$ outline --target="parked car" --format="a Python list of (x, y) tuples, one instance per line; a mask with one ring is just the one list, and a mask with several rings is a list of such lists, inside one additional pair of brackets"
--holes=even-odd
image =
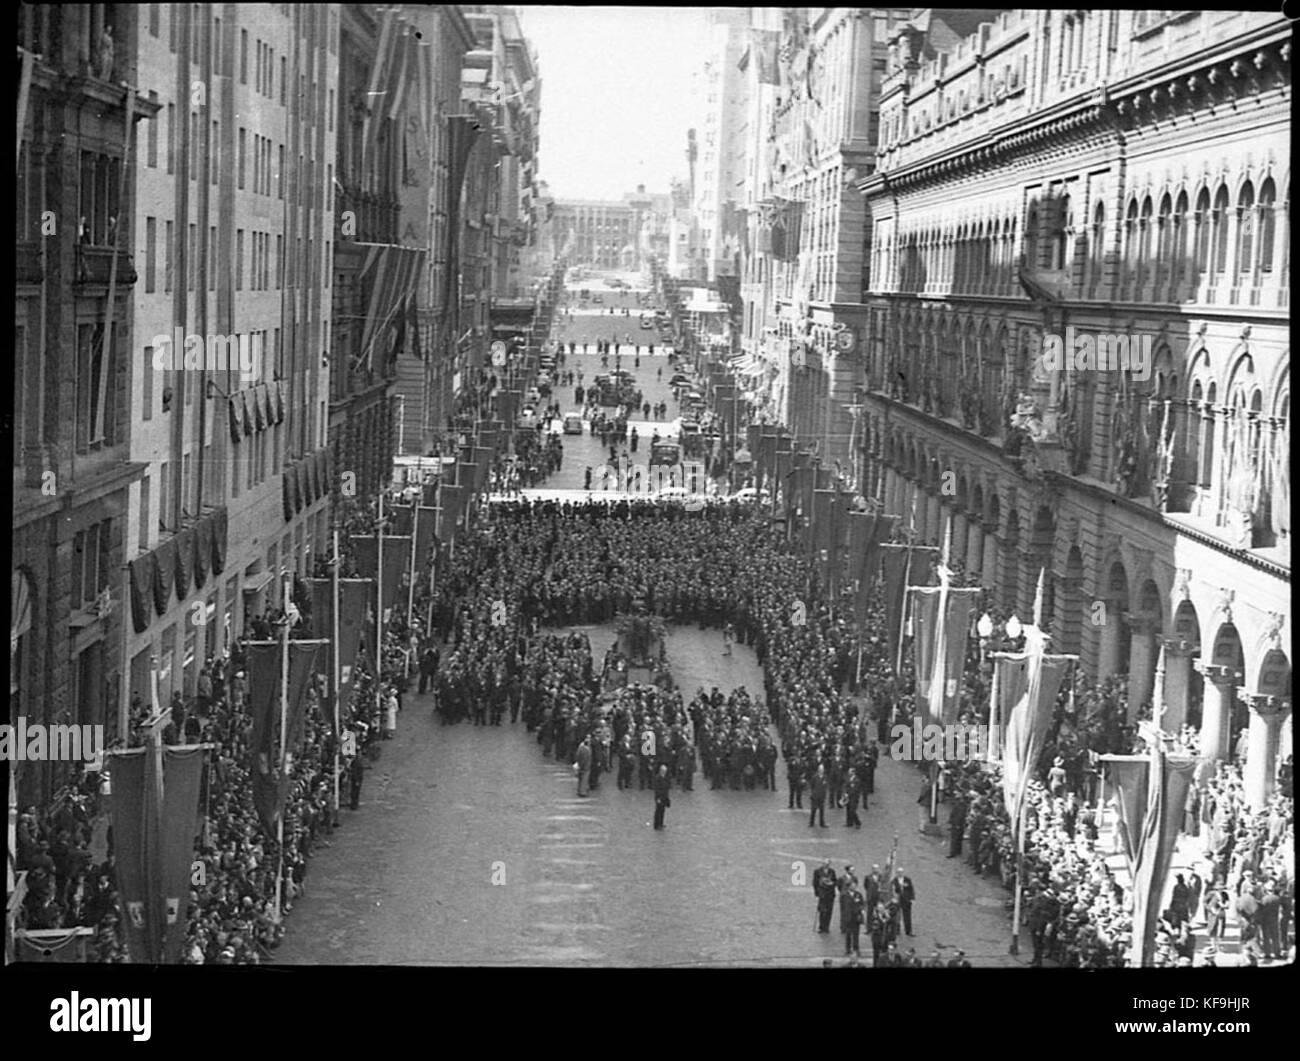
[(526, 406), (517, 417), (516, 426), (521, 429), (535, 429), (538, 422), (534, 406)]
[(582, 435), (584, 431), (584, 422), (582, 416), (575, 412), (571, 412), (565, 415), (563, 422), (563, 433), (567, 435)]
[(535, 406), (541, 402), (541, 392), (536, 386), (529, 388), (525, 396), (525, 400), (528, 405)]
[(646, 330), (652, 330), (655, 326), (654, 321), (647, 317), (643, 316), (640, 319), (640, 328)]

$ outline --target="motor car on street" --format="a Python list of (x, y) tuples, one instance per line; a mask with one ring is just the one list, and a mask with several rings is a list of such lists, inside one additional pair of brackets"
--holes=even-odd
[(534, 407), (530, 406), (526, 406), (517, 417), (516, 426), (522, 429), (535, 429), (538, 423)]
[(584, 422), (582, 416), (575, 412), (571, 412), (565, 415), (563, 422), (563, 433), (567, 435), (582, 435), (584, 431)]

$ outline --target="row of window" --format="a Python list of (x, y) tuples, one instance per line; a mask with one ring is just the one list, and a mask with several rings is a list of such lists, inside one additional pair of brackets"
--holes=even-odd
[[(1256, 195), (1252, 181), (1243, 182), (1234, 205), (1225, 182), (1212, 196), (1209, 188), (1201, 188), (1190, 215), (1187, 191), (1163, 194), (1157, 210), (1152, 196), (1130, 198), (1120, 233), (1120, 283), (1135, 296), (1153, 282), (1157, 287), (1231, 276), (1240, 283), (1259, 285), (1287, 266), (1288, 203), (1281, 204), (1282, 240), (1278, 239), (1279, 216), (1274, 180), (1267, 178)], [(996, 293), (1006, 289), (1016, 232), (1014, 219), (958, 227), (955, 233), (917, 232), (902, 234), (896, 248), (886, 235), (876, 243), (877, 275), (887, 276), (897, 250), (898, 290), (915, 291), (934, 283), (949, 283), (956, 292)], [(1070, 195), (1031, 204), (1026, 216), (1023, 257), (1029, 267), (1056, 271), (1071, 270), (1080, 251), (1086, 259), (1089, 294), (1095, 294), (1104, 274), (1107, 223), (1105, 202), (1096, 203), (1087, 240), (1078, 243)], [(1185, 297), (1170, 289), (1169, 298)]]
[[(274, 258), (272, 254), (271, 233), (236, 229), (233, 252), (234, 290), (245, 290), (245, 270), (247, 265), (248, 291), (280, 290), (284, 287), (286, 266), (283, 235), (275, 233)], [(158, 274), (158, 229), (156, 217), (146, 217), (143, 253), (144, 292), (149, 294), (157, 292)], [(163, 247), (162, 290), (166, 293), (173, 291), (174, 273), (175, 227), (173, 221), (164, 221)], [(217, 288), (220, 243), (216, 226), (210, 226), (208, 232), (207, 289), (214, 292)], [(310, 287), (323, 275), (325, 287), (329, 287), (331, 271), (315, 259), (315, 240), (309, 237), (306, 241), (307, 264), (304, 282)], [(199, 247), (197, 225), (190, 224), (187, 248), (187, 290), (196, 291)], [(290, 262), (288, 282), (293, 286), (297, 271)], [(332, 253), (332, 241), (325, 241), (325, 257), (328, 262)], [(298, 236), (296, 250), (300, 259), (303, 250), (303, 239)]]

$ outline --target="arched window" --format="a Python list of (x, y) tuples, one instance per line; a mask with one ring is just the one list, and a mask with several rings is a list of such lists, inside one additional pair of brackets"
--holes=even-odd
[(1253, 257), (1255, 246), (1255, 208), (1254, 191), (1251, 182), (1247, 181), (1242, 187), (1239, 193), (1237, 207), (1238, 244), (1237, 263), (1238, 274), (1246, 279), (1253, 275), (1255, 263)]
[(1208, 273), (1210, 269), (1211, 198), (1208, 189), (1202, 189), (1197, 199), (1194, 221), (1196, 227), (1193, 257), (1194, 265), (1198, 272), (1198, 279)]
[(1098, 201), (1094, 210), (1088, 251), (1090, 260), (1091, 282), (1094, 287), (1101, 282), (1105, 248), (1105, 207), (1103, 202)]
[(1070, 195), (1063, 195), (1059, 202), (1057, 216), (1058, 221), (1053, 244), (1054, 257), (1053, 266), (1054, 270), (1063, 270), (1070, 267), (1072, 260), (1073, 219)]
[(1132, 200), (1129, 205), (1125, 216), (1123, 258), (1126, 278), (1131, 277), (1135, 271), (1137, 248), (1138, 214), (1139, 208), (1136, 200)]
[(1152, 252), (1152, 226), (1153, 204), (1149, 196), (1143, 201), (1139, 222), (1138, 268), (1137, 273), (1139, 283), (1144, 284), (1149, 280), (1151, 274)]
[(1030, 269), (1036, 268), (1039, 263), (1038, 253), (1039, 245), (1039, 217), (1037, 205), (1030, 205), (1027, 217), (1023, 258), (1025, 266)]
[(1221, 185), (1215, 197), (1213, 210), (1211, 216), (1211, 232), (1213, 259), (1213, 271), (1216, 277), (1222, 275), (1227, 269), (1229, 245), (1229, 216), (1230, 200), (1227, 185)]
[(1179, 193), (1172, 216), (1172, 228), (1170, 237), (1171, 257), (1171, 279), (1176, 284), (1180, 284), (1186, 275), (1186, 254), (1185, 241), (1187, 237), (1186, 216), (1188, 208), (1188, 199), (1185, 191)]
[(1173, 227), (1171, 222), (1172, 208), (1171, 198), (1167, 193), (1161, 201), (1157, 222), (1156, 245), (1156, 282), (1161, 285), (1169, 276), (1172, 253)]
[(1212, 380), (1208, 386), (1204, 404), (1201, 408), (1201, 416), (1202, 426), (1200, 455), (1197, 479), (1200, 487), (1207, 490), (1212, 488), (1218, 416), (1216, 408), (1217, 400), (1217, 386)]
[(1268, 274), (1272, 272), (1272, 260), (1274, 255), (1275, 223), (1274, 205), (1275, 201), (1275, 186), (1271, 178), (1264, 182), (1260, 191), (1258, 209), (1258, 248), (1259, 268), (1260, 274)]

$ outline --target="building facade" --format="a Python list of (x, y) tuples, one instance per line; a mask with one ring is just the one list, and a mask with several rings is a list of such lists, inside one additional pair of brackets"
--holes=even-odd
[(556, 199), (553, 220), (556, 244), (562, 248), (562, 255), (576, 264), (585, 264), (601, 269), (627, 269), (634, 268), (639, 231), (635, 226), (635, 211), (627, 201), (577, 200)]
[(144, 93), (158, 106), (133, 183), (131, 222), (142, 268), (134, 294), (134, 337), (130, 377), (130, 458), (146, 470), (131, 490), (126, 522), (124, 589), (130, 616), (119, 651), (130, 668), (121, 700), (123, 726), (132, 696), (147, 707), (156, 670), (160, 702), (192, 693), (203, 661), (242, 633), (246, 617), (282, 605), (282, 577), (310, 574), (312, 554), (324, 547), (329, 517), (325, 444), (328, 420), (335, 118), (339, 39), (338, 5), (142, 5), (142, 28), (130, 47)]
[(1290, 703), (1289, 385), (1290, 26), (1277, 14), (1232, 12), (1006, 11), (961, 36), (936, 12), (923, 13), (890, 36), (875, 173), (858, 178), (872, 225), (864, 444), (868, 489), (935, 543), (951, 525), (953, 554), (1012, 612), (1030, 615), (1038, 570), (1046, 571), (1046, 616), (1056, 650), (1077, 653), (1091, 675), (1127, 674), (1130, 713), (1154, 701), (1164, 730), (1198, 721), (1206, 761), (1222, 757), (1240, 729), (1249, 729), (1248, 787), (1257, 805), (1267, 792)]
[[(44, 724), (102, 725), (115, 734), (123, 687), (122, 641), (129, 619), (123, 592), (122, 566), (136, 549), (136, 526), (130, 518), (130, 501), (149, 469), (132, 455), (132, 373), (138, 363), (133, 309), (139, 286), (157, 283), (156, 260), (138, 238), (132, 187), (140, 170), (158, 156), (152, 125), (161, 107), (137, 82), (136, 45), (152, 28), (146, 8), (123, 5), (23, 5), (19, 18), (19, 146), (16, 206), (15, 370), (11, 426), (14, 445), (11, 574), (10, 725), (20, 716)], [(24, 805), (42, 801), (68, 779), (69, 763), (14, 762), (17, 799)]]
[(742, 287), (742, 375), (747, 376), (754, 401), (769, 419), (786, 424), (801, 441), (816, 444), (827, 468), (838, 465), (842, 478), (855, 485), (860, 477), (855, 457), (862, 378), (860, 343), (864, 322), (863, 292), (866, 275), (867, 214), (853, 182), (873, 169), (877, 116), (889, 28), (908, 13), (887, 9), (784, 9), (759, 11), (748, 54), (742, 58), (752, 98), (746, 212), (749, 229)]

